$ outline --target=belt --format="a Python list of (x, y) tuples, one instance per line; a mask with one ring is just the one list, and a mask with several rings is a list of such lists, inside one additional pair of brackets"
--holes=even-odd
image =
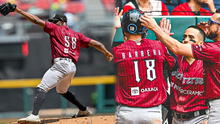
[(204, 109), (202, 110), (200, 110), (192, 112), (185, 113), (183, 114), (184, 113), (179, 113), (175, 111), (173, 113), (175, 118), (184, 120), (193, 118), (198, 116), (205, 115), (206, 114), (206, 110)]
[(68, 58), (64, 58), (58, 57), (59, 58), (55, 58), (54, 61), (55, 62), (57, 62), (61, 60), (65, 60), (71, 62), (73, 62), (72, 59)]

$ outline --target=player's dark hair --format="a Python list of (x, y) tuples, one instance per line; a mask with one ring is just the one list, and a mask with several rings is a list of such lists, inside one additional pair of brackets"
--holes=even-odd
[(188, 27), (187, 28), (187, 29), (192, 28), (193, 28), (199, 31), (203, 38), (203, 41), (205, 41), (206, 36), (204, 31), (200, 28), (198, 26), (192, 25)]

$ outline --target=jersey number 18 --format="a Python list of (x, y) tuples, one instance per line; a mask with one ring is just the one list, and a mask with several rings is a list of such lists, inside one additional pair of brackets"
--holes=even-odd
[[(155, 68), (155, 60), (145, 60), (146, 65), (147, 69), (146, 72), (147, 76), (146, 74), (148, 80), (153, 81), (155, 78), (156, 80), (156, 72), (154, 66)], [(141, 78), (140, 80), (138, 65), (138, 61), (134, 61), (135, 76), (136, 81), (139, 82), (140, 82)]]

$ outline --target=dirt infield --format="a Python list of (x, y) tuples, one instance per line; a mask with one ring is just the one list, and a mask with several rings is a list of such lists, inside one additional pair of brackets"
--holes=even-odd
[[(42, 124), (115, 124), (115, 116), (113, 115), (94, 115), (92, 116), (87, 117), (71, 118), (50, 118), (42, 119)], [(10, 122), (7, 124), (19, 124), (16, 122)]]

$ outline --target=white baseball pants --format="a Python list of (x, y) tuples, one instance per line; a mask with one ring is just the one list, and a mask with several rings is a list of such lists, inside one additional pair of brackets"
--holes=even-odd
[(38, 87), (46, 91), (47, 92), (51, 89), (55, 87), (57, 92), (62, 94), (67, 92), (69, 87), (70, 86), (72, 77), (75, 75), (76, 71), (76, 67), (74, 63), (72, 61), (55, 59), (54, 63), (51, 68), (50, 67), (44, 75), (41, 82), (37, 87)]
[(191, 119), (185, 120), (175, 119), (177, 118), (173, 117), (172, 124), (206, 124), (208, 117), (208, 115), (200, 115), (202, 116), (195, 117)]
[(161, 105), (153, 107), (148, 108), (132, 107), (125, 106), (121, 105), (118, 105), (116, 109), (116, 124), (162, 124), (162, 107)]
[(208, 124), (220, 124), (220, 99), (213, 99), (215, 100), (210, 100), (209, 103), (210, 109), (209, 107), (208, 120)]

